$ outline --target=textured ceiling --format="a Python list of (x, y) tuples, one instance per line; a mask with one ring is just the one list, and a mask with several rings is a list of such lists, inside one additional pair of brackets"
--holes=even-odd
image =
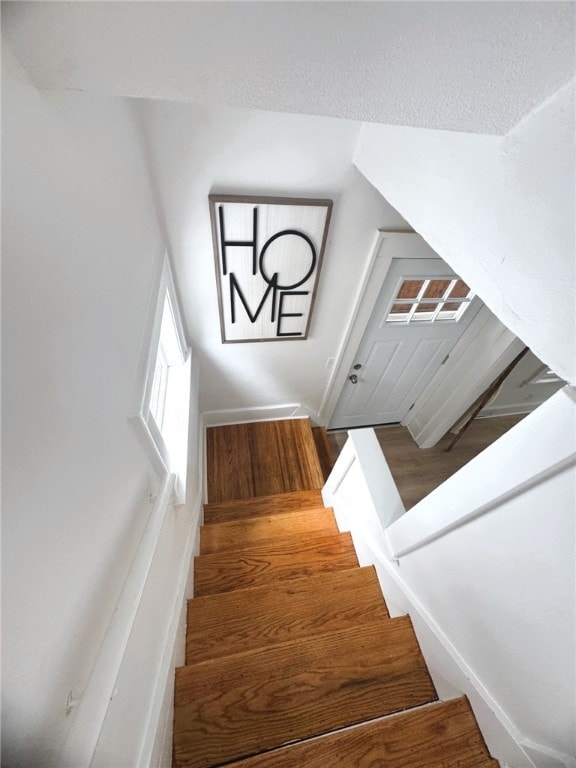
[(253, 2), (3, 2), (3, 33), (40, 88), (74, 89), (119, 95), (228, 105), (249, 108), (331, 116), (382, 123), (469, 132), (502, 134), (564, 84), (574, 73), (574, 3), (551, 2)]

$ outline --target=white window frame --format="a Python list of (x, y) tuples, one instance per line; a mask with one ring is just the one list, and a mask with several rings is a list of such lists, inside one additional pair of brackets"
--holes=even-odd
[[(186, 495), (186, 486), (190, 389), (191, 365), (192, 352), (187, 343), (182, 321), (175, 287), (168, 258), (166, 254), (162, 261), (159, 281), (149, 319), (144, 350), (137, 387), (137, 401), (136, 414), (129, 418), (153, 466), (161, 477), (168, 473), (176, 474), (175, 492), (177, 503), (185, 503)], [(151, 406), (151, 402), (162, 327), (162, 321), (166, 299), (168, 300), (174, 325), (176, 343), (171, 345), (171, 358), (169, 371), (174, 368), (173, 375), (178, 376), (180, 384), (178, 397), (182, 400), (177, 405), (182, 416), (181, 450), (169, 449), (162, 433), (163, 424), (157, 424)], [(168, 381), (167, 392), (170, 386)]]
[[(405, 325), (424, 324), (430, 324), (435, 322), (446, 323), (458, 322), (472, 302), (475, 297), (474, 291), (470, 290), (466, 297), (450, 297), (450, 293), (460, 279), (459, 277), (445, 276), (435, 276), (434, 278), (411, 276), (409, 280), (422, 280), (423, 283), (416, 297), (410, 298), (398, 298), (398, 293), (406, 277), (400, 277), (394, 295), (387, 312), (386, 322)], [(448, 286), (441, 297), (436, 298), (423, 296), (431, 282), (441, 280), (448, 280)], [(410, 311), (406, 313), (392, 313), (392, 307), (403, 304), (411, 306)], [(435, 304), (435, 310), (421, 313), (416, 311), (421, 304)], [(443, 309), (446, 303), (459, 304), (458, 309), (447, 311)]]

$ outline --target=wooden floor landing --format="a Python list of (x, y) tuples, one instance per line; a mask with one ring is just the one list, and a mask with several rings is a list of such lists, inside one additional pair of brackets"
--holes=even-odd
[(245, 499), (276, 494), (319, 489), (324, 485), (324, 477), (316, 449), (311, 426), (308, 418), (283, 420), (213, 427), (207, 429), (208, 502), (215, 502)]

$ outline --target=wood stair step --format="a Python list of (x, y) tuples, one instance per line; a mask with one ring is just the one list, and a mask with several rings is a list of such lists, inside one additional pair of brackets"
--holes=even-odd
[(318, 536), (287, 536), (267, 543), (229, 552), (201, 555), (195, 558), (194, 593), (197, 597), (255, 586), (263, 586), (277, 580), (294, 579), (323, 572), (335, 571), (359, 566), (350, 534), (346, 533)]
[(186, 664), (194, 663), (276, 644), (299, 638), (315, 636), (326, 632), (358, 626), (378, 619), (387, 620), (388, 613), (374, 567), (368, 566), (312, 576), (284, 582), (277, 582), (270, 586), (252, 588), (191, 599), (188, 604), (186, 651)]
[(433, 701), (437, 697), (408, 617), (400, 617), (257, 650), (179, 668), (176, 672), (174, 731), (174, 765), (178, 768), (205, 768), (248, 756), (292, 742)]
[(416, 710), (287, 747), (229, 764), (229, 768), (326, 768), (333, 766), (344, 768), (456, 768), (498, 768), (498, 762), (490, 757), (469, 704), (465, 697), (428, 706)]
[(229, 425), (208, 428), (206, 436), (208, 475), (208, 500), (212, 502), (310, 489), (320, 489), (324, 483), (321, 469), (309, 419), (304, 418)]
[(271, 539), (283, 537), (287, 535), (312, 535), (316, 536), (339, 533), (332, 509), (323, 508), (291, 512), (231, 521), (223, 523), (212, 523), (203, 526), (200, 533), (200, 554), (207, 554), (235, 549), (240, 549), (259, 544)]
[(323, 506), (322, 494), (320, 490), (315, 489), (268, 495), (255, 498), (230, 500), (204, 504), (204, 524), (224, 522), (263, 515), (264, 516), (309, 508), (317, 508)]

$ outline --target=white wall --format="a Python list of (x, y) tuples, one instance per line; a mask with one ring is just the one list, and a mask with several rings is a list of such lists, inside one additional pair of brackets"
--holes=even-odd
[[(576, 730), (573, 716), (576, 704), (576, 600), (574, 578), (576, 566), (574, 509), (576, 502), (576, 393), (568, 386), (548, 400), (386, 530), (392, 552), (399, 554), (415, 546), (422, 547), (401, 556), (397, 572), (408, 590), (417, 595), (420, 602), (445, 633), (473, 673), (526, 740), (570, 756), (576, 755)], [(537, 765), (548, 765), (541, 757)]]
[(573, 74), (574, 9), (570, 2), (538, 3), (444, 3), (268, 2), (42, 3), (3, 3), (4, 25), (15, 50), (43, 88), (74, 89), (111, 94), (331, 116), (382, 123), (464, 131), (502, 134), (566, 82)]
[(47, 94), (36, 91), (4, 44), (3, 49), (3, 558), (3, 763), (10, 766), (59, 765), (58, 754), (75, 714), (65, 716), (68, 695), (81, 696), (151, 508), (147, 498), (159, 483), (126, 420), (134, 409), (134, 391), (148, 304), (163, 247), (142, 158), (139, 135), (129, 107), (122, 100), (78, 94)]
[(574, 299), (576, 280), (574, 209), (575, 195), (573, 117), (574, 113), (574, 85), (573, 81), (521, 122), (504, 138), (369, 125), (363, 127), (354, 161), (360, 170), (440, 255), (471, 285), (497, 317), (533, 350), (536, 355), (566, 381), (576, 383), (576, 323)]
[[(320, 406), (331, 371), (325, 367), (327, 358), (335, 356), (352, 307), (353, 299), (378, 227), (407, 227), (402, 219), (350, 163), (360, 127), (356, 123), (320, 118), (146, 101), (139, 106), (153, 177), (181, 294), (185, 324), (201, 362), (201, 411), (213, 411), (302, 403), (315, 415)], [(223, 345), (221, 341), (208, 202), (209, 192), (334, 198), (334, 208), (308, 340)]]

